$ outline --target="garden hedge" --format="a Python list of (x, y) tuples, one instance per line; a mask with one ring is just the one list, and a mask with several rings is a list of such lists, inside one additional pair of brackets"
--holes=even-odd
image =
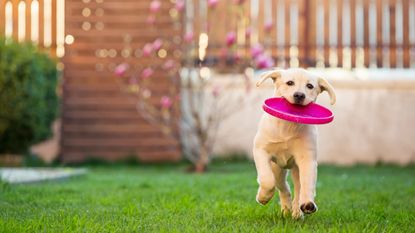
[(51, 133), (51, 125), (57, 116), (59, 101), (56, 92), (58, 73), (56, 67), (56, 62), (40, 51), (34, 46), (28, 43), (22, 44), (0, 39), (0, 154), (25, 154), (30, 146), (47, 138)]

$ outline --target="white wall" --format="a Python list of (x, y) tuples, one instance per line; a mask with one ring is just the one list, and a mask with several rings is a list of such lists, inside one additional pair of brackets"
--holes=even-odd
[[(368, 80), (358, 80), (355, 76), (344, 78), (344, 74), (326, 72), (325, 77), (329, 76), (329, 80), (335, 87), (337, 95), (337, 102), (335, 106), (330, 106), (327, 94), (322, 93), (317, 102), (331, 109), (335, 115), (334, 121), (329, 124), (319, 126), (319, 162), (345, 165), (359, 163), (365, 163), (372, 164), (380, 161), (388, 163), (406, 164), (415, 162), (415, 79), (401, 79), (397, 77), (392, 80), (373, 77)], [(244, 106), (241, 111), (224, 121), (219, 131), (214, 152), (221, 155), (237, 152), (242, 152), (251, 156), (252, 143), (260, 116), (263, 114), (262, 107), (262, 101), (272, 95), (272, 86), (270, 82), (262, 88), (253, 88), (253, 92), (247, 96), (249, 103)], [(230, 95), (237, 92), (243, 92), (243, 86), (227, 91)], [(229, 102), (228, 105), (240, 104)], [(334, 74), (337, 78), (330, 78)]]

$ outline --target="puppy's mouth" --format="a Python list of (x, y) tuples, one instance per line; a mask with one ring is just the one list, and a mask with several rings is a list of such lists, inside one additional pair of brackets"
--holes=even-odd
[(283, 98), (287, 100), (290, 104), (300, 106), (306, 106), (312, 102), (309, 103), (308, 104), (306, 100), (296, 101), (296, 100), (284, 97)]
[(294, 105), (299, 105), (304, 106), (304, 104), (305, 106), (304, 101), (294, 101)]
[(304, 105), (304, 101), (297, 101), (290, 98), (283, 97), (286, 101), (293, 105), (298, 105), (302, 106)]

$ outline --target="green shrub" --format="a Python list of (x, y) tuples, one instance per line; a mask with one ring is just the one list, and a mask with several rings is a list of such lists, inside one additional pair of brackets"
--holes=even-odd
[(0, 154), (13, 153), (26, 153), (31, 145), (47, 138), (51, 133), (50, 127), (58, 112), (58, 98), (56, 94), (57, 76), (56, 63), (45, 54), (40, 52), (36, 47), (30, 44), (21, 44), (13, 42), (5, 43), (4, 39), (0, 39)]

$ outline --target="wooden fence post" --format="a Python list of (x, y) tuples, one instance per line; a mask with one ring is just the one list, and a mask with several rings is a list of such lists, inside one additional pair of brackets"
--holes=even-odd
[(337, 43), (337, 59), (338, 61), (337, 66), (339, 67), (343, 67), (343, 30), (342, 26), (343, 18), (343, 1), (341, 0), (337, 0)]
[(5, 8), (6, 0), (0, 0), (0, 35), (3, 36), (4, 36), (5, 32)]
[(364, 53), (364, 65), (365, 67), (369, 67), (370, 63), (370, 52), (369, 35), (370, 37), (369, 29), (370, 25), (369, 24), (369, 2), (368, 0), (364, 0), (363, 2), (364, 18), (364, 39), (363, 43)]
[(26, 6), (25, 13), (26, 17), (25, 22), (26, 26), (25, 31), (25, 39), (26, 41), (30, 41), (31, 39), (31, 29), (32, 31), (31, 24), (31, 10), (32, 0), (26, 0)]
[(409, 24), (409, 10), (410, 6), (409, 4), (409, 0), (404, 0), (402, 1), (403, 19), (403, 47), (402, 45), (403, 53), (403, 67), (405, 68), (409, 68), (410, 66), (410, 48), (409, 33), (410, 29)]
[(316, 37), (317, 23), (316, 13), (317, 9), (317, 0), (308, 0), (306, 8), (307, 14), (308, 17), (305, 20), (307, 24), (306, 29), (305, 28), (307, 37), (303, 39), (307, 42), (306, 47), (307, 54), (306, 52), (307, 59), (305, 60), (307, 66), (312, 67), (316, 66), (317, 58), (317, 50), (316, 52), (317, 46), (316, 47), (317, 39)]
[(351, 23), (350, 31), (351, 41), (350, 39), (351, 57), (351, 67), (356, 67), (356, 47), (357, 49), (356, 42), (356, 0), (350, 0), (350, 25)]
[(307, 8), (307, 0), (298, 0), (297, 5), (298, 3), (298, 17), (299, 15), (298, 24), (298, 28), (295, 30), (298, 30), (298, 54), (299, 66), (301, 67), (305, 67), (307, 66), (305, 60), (306, 60), (307, 52), (307, 33), (306, 28)]
[(396, 11), (396, 0), (390, 0), (389, 4), (390, 18), (390, 43), (389, 47), (390, 55), (390, 67), (395, 68), (396, 68), (397, 64), (396, 55)]
[(17, 0), (13, 0), (12, 3), (12, 11), (13, 29), (12, 36), (15, 41), (19, 40), (18, 39), (18, 5), (19, 1)]
[(382, 29), (383, 24), (382, 23), (383, 14), (382, 13), (383, 9), (382, 0), (376, 0), (376, 39), (377, 37), (376, 44), (376, 59), (377, 67), (382, 67), (383, 60), (383, 56)]

